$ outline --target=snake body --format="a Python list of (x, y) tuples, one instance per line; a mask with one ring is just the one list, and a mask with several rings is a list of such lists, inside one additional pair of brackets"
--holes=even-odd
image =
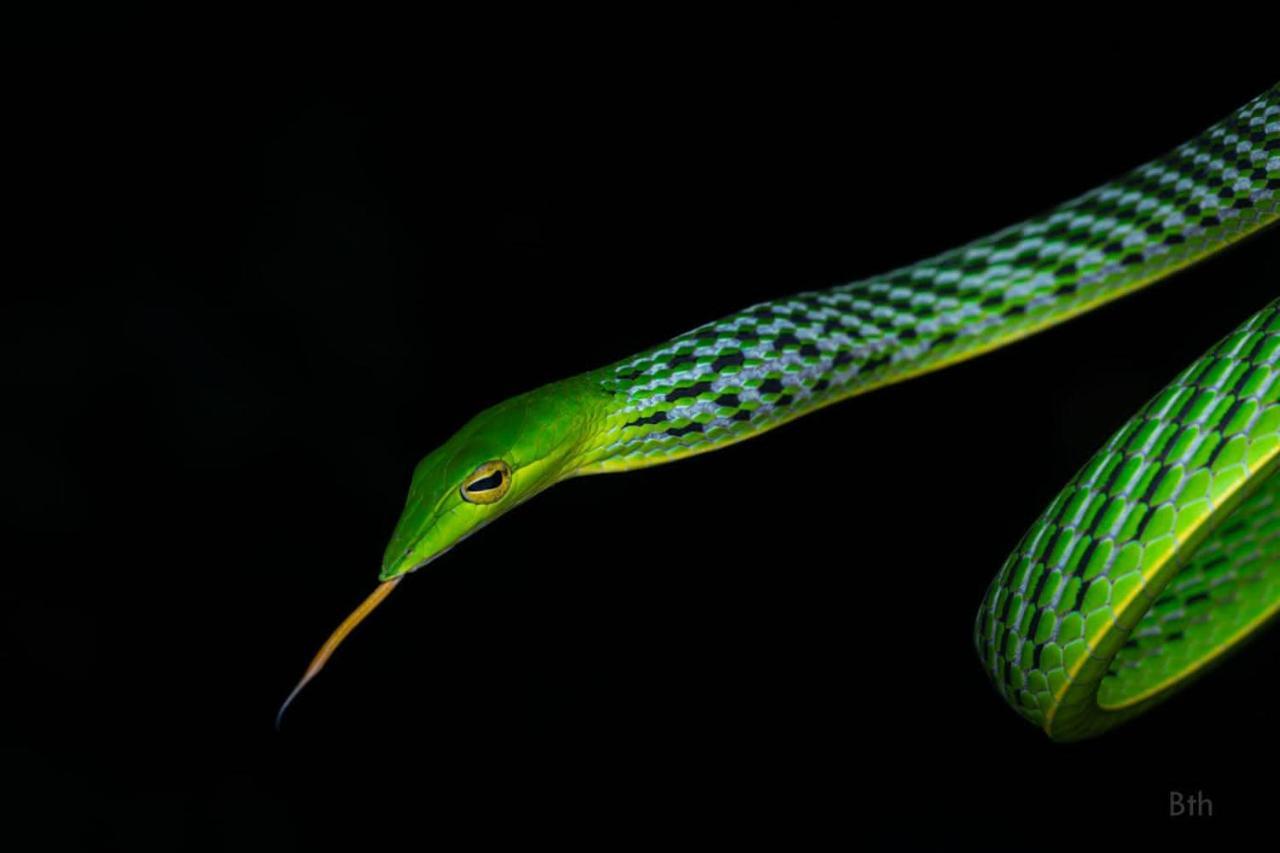
[[(1160, 158), (1038, 216), (946, 253), (870, 279), (758, 304), (621, 361), (514, 397), (483, 412), (418, 465), (403, 516), (386, 551), (379, 592), (335, 633), (302, 682), (312, 677), (340, 639), (397, 581), (535, 493), (569, 476), (623, 471), (673, 461), (751, 438), (820, 407), (972, 357), (1071, 318), (1171, 275), (1280, 219), (1280, 88), (1279, 83), (1197, 137)], [(1058, 740), (1094, 735), (1169, 694), (1280, 609), (1280, 477), (1270, 477), (1280, 462), (1280, 300), (1267, 305), (1187, 369), (1119, 431), (1055, 499), (1002, 566), (980, 608), (975, 633), (978, 652), (996, 688), (1018, 712)]]

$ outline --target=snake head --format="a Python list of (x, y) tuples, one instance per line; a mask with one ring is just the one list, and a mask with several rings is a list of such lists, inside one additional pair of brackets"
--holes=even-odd
[(551, 384), (507, 400), (480, 413), (417, 465), (404, 509), (384, 555), (378, 588), (337, 627), (313, 658), (307, 670), (281, 706), (276, 717), (277, 729), (290, 703), (321, 670), (344, 639), (375, 609), (408, 572), (421, 568), (476, 531), (544, 489), (573, 474), (582, 452), (603, 416), (603, 395), (585, 375)]
[(385, 582), (421, 568), (473, 533), (556, 482), (570, 475), (586, 434), (591, 407), (577, 378), (552, 384), (512, 398), (481, 412), (416, 466), (404, 510), (384, 554), (380, 579)]

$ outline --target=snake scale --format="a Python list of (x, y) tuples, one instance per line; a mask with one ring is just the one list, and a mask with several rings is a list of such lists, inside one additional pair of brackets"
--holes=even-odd
[[(976, 356), (1098, 307), (1208, 257), (1280, 218), (1280, 87), (1278, 83), (1188, 143), (1039, 216), (935, 257), (863, 281), (761, 303), (613, 364), (513, 397), (482, 412), (416, 466), (405, 508), (385, 553), (379, 587), (329, 638), (281, 709), (314, 677), (347, 634), (402, 580), (496, 518), (556, 482), (578, 475), (617, 472), (670, 462), (745, 440), (834, 402)], [(1017, 712), (1059, 741), (1098, 734), (1165, 698), (1280, 610), (1280, 477), (1271, 477), (1280, 462), (1280, 299), (1261, 309), (1184, 371), (1115, 434), (1039, 517), (999, 571), (980, 606), (974, 635), (977, 651), (996, 689)]]

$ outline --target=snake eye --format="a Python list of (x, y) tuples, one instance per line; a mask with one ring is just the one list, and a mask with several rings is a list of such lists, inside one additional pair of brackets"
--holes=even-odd
[(508, 491), (510, 484), (510, 468), (503, 460), (495, 460), (481, 465), (465, 480), (461, 488), (461, 494), (464, 500), (478, 504), (489, 504), (500, 500)]

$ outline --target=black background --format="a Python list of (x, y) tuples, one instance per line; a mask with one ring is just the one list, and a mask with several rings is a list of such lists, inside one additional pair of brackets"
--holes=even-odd
[[(21, 791), (8, 822), (57, 849), (362, 849), (436, 843), (448, 832), (607, 840), (646, 832), (669, 842), (830, 835), (841, 843), (952, 844), (965, 837), (1012, 849), (1148, 836), (1182, 839), (1268, 824), (1276, 803), (1274, 716), (1279, 635), (1270, 633), (1174, 701), (1099, 741), (1059, 747), (1022, 722), (991, 691), (971, 645), (972, 618), (989, 581), (1027, 526), (1088, 456), (1178, 370), (1275, 295), (1280, 243), (1271, 232), (1146, 292), (979, 360), (822, 411), (752, 442), (670, 467), (563, 483), (401, 585), (272, 731), (274, 710), (326, 634), (371, 588), (414, 463), (480, 408), (542, 383), (596, 367), (756, 301), (869, 276), (974, 238), (1074, 195), (1189, 138), (1274, 82), (1275, 72), (1130, 55), (1123, 43), (1088, 45), (1087, 61), (878, 47), (873, 32), (836, 47), (761, 41), (724, 54), (639, 40), (571, 54), (480, 42), (454, 52), (440, 31), (389, 68), (370, 68), (382, 46), (329, 41), (304, 58), (204, 44), (199, 57), (106, 50), (31, 67), (17, 169), (37, 189), (14, 235), (35, 261), (0, 314), (5, 401), (2, 774)], [(1218, 813), (1201, 822), (1168, 818), (1169, 791), (1205, 792)]]

